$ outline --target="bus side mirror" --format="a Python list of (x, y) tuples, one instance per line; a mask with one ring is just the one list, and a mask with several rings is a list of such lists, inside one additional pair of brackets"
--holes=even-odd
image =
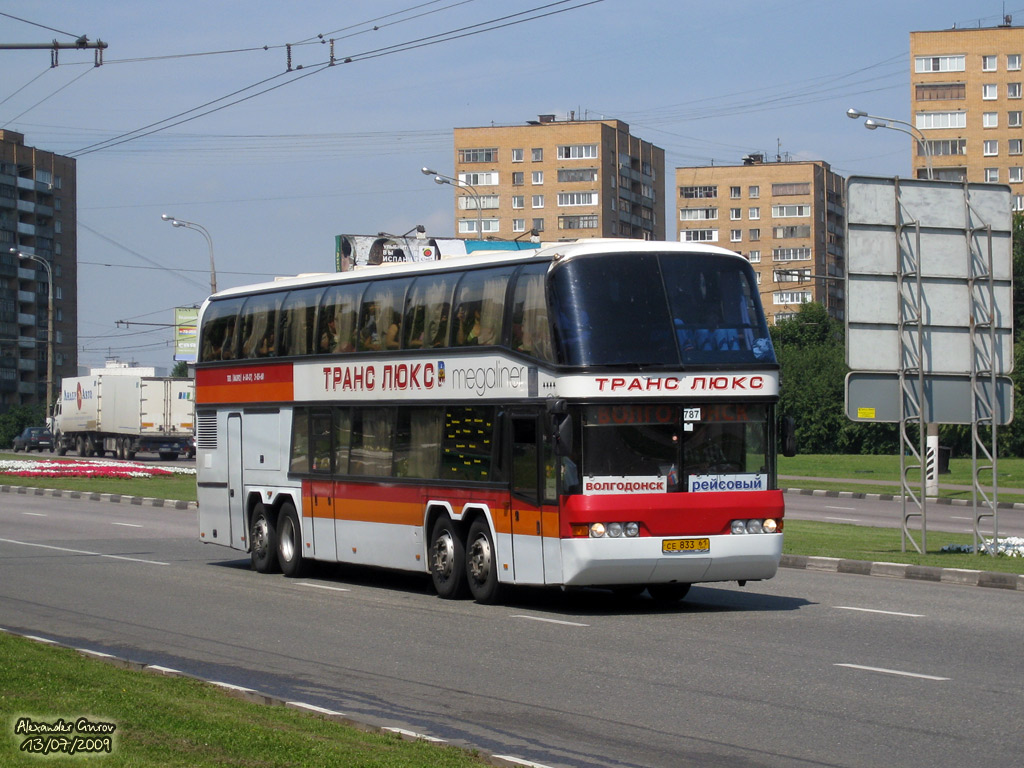
[(795, 432), (795, 420), (790, 416), (785, 416), (780, 419), (780, 433), (781, 451), (784, 457), (794, 457), (797, 452), (797, 448)]
[(574, 431), (571, 417), (568, 413), (568, 408), (564, 399), (557, 399), (548, 402), (547, 409), (550, 420), (552, 434), (554, 442), (554, 451), (557, 456), (570, 456), (573, 450), (573, 435)]

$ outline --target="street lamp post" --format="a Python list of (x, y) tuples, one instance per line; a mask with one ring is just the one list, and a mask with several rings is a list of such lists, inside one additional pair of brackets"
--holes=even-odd
[(466, 182), (453, 177), (442, 174), (423, 166), (420, 171), (425, 175), (433, 175), (435, 183), (440, 184), (448, 184), (460, 188), (464, 188), (475, 200), (477, 211), (477, 228), (478, 239), (483, 239), (482, 222), (482, 211), (481, 198), (475, 187)]
[(48, 290), (47, 354), (46, 414), (48, 418), (52, 414), (51, 410), (54, 403), (54, 369), (55, 365), (54, 348), (54, 297), (52, 269), (48, 261), (39, 255), (23, 253), (12, 247), (9, 251), (20, 259), (29, 259), (41, 263), (44, 267), (47, 274)]
[[(851, 108), (845, 112), (850, 119), (866, 118), (863, 125), (869, 130), (874, 130), (878, 128), (886, 128), (904, 133), (913, 137), (920, 148), (925, 159), (928, 180), (934, 179), (931, 153), (928, 143), (919, 129), (914, 125), (906, 121), (890, 118), (870, 115), (864, 111)], [(907, 127), (898, 127), (902, 125)]]
[(211, 294), (217, 293), (216, 280), (216, 272), (214, 258), (214, 253), (212, 239), (208, 231), (202, 226), (192, 222), (181, 220), (167, 214), (162, 214), (161, 218), (165, 221), (169, 222), (175, 227), (182, 227), (194, 230), (200, 232), (205, 238), (209, 248), (210, 270), (210, 282)]

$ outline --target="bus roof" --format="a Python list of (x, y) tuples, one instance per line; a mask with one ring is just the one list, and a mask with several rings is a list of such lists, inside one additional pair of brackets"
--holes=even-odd
[(371, 280), (379, 277), (408, 275), (479, 267), (565, 259), (594, 254), (626, 252), (637, 253), (669, 252), (685, 254), (710, 254), (746, 260), (739, 253), (717, 246), (699, 243), (682, 243), (671, 241), (650, 241), (620, 238), (592, 238), (551, 244), (536, 250), (512, 251), (477, 251), (471, 255), (451, 257), (435, 261), (389, 264), (363, 268), (358, 270), (343, 272), (310, 273), (226, 289), (209, 298), (220, 298), (341, 282)]

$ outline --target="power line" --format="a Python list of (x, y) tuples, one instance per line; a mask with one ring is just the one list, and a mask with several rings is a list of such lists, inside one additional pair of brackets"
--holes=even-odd
[(67, 83), (54, 91), (19, 114), (9, 120), (1, 127), (5, 127), (25, 114), (31, 111), (41, 104), (48, 100), (94, 70), (88, 69), (79, 75), (71, 80)]
[(0, 16), (7, 17), (17, 21), (21, 22), (63, 35), (78, 39), (85, 36), (82, 36), (66, 32), (18, 17), (5, 12), (0, 12)]
[(109, 243), (146, 262), (157, 268), (167, 272), (182, 280), (205, 290), (208, 287), (183, 275), (177, 274), (175, 270), (170, 269), (159, 262), (135, 251), (110, 237), (87, 225), (79, 219), (77, 225), (90, 232)]

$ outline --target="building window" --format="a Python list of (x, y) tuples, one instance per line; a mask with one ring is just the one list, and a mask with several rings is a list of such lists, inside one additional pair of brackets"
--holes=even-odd
[(798, 247), (796, 248), (779, 248), (773, 249), (773, 261), (803, 261), (812, 259), (811, 247)]
[(809, 217), (811, 214), (811, 206), (807, 204), (799, 204), (795, 205), (772, 205), (772, 216), (776, 218), (791, 217)]
[(966, 127), (966, 112), (962, 111), (950, 111), (946, 112), (919, 112), (916, 116), (916, 127), (922, 130), (937, 129), (960, 128)]
[(1024, 210), (1024, 195), (1013, 195), (1012, 209), (1015, 213)]
[(760, 228), (751, 228), (748, 233), (748, 240), (754, 242), (759, 241), (760, 237)]
[(598, 216), (596, 214), (580, 215), (558, 216), (558, 229), (596, 229), (599, 227)]
[(748, 253), (748, 260), (752, 263), (760, 263), (761, 259), (761, 254), (760, 250), (753, 250)]
[(566, 206), (593, 206), (598, 205), (598, 192), (564, 192), (557, 195), (557, 205), (561, 207)]
[(778, 305), (809, 303), (812, 299), (811, 292), (807, 291), (778, 291), (773, 294), (773, 304)]
[(680, 233), (680, 240), (684, 242), (718, 242), (718, 229), (695, 229), (693, 230), (685, 230)]
[(741, 196), (741, 186), (730, 186), (730, 199), (739, 199)]
[(498, 148), (472, 148), (470, 149), (462, 149), (458, 150), (459, 163), (493, 163), (498, 161)]
[(918, 73), (937, 72), (960, 72), (965, 71), (965, 55), (951, 55), (949, 56), (920, 56), (915, 58), (915, 71)]
[[(495, 209), (499, 207), (499, 195), (479, 195), (480, 209)], [(463, 195), (458, 197), (458, 208), (461, 210), (477, 210), (477, 198), (470, 195)]]
[(962, 100), (966, 99), (966, 83), (920, 83), (915, 85), (915, 96), (917, 101), (944, 100)]
[(1020, 139), (1010, 139), (1008, 142), (1008, 155), (1019, 155), (1024, 154), (1024, 140)]
[(1021, 90), (1022, 84), (1019, 82), (1007, 83), (1007, 99), (1020, 99), (1022, 91)]
[(983, 152), (984, 156), (998, 156), (998, 140), (985, 140), (983, 143)]
[(926, 142), (928, 151), (927, 153), (920, 142), (916, 143), (917, 152), (918, 156), (924, 156), (929, 153), (932, 157), (947, 155), (966, 155), (967, 139), (946, 139), (944, 140), (930, 140)]
[(982, 89), (982, 96), (983, 100), (995, 100), (998, 96), (998, 86), (995, 84), (983, 84)]
[(760, 207), (752, 207), (748, 209), (748, 220), (760, 220)]
[(532, 218), (532, 229), (534, 229), (538, 232), (544, 231), (544, 218)]
[(524, 172), (512, 172), (512, 182), (513, 186), (520, 186), (524, 185)]
[(730, 229), (730, 242), (742, 242), (742, 229)]
[[(463, 219), (458, 221), (458, 230), (460, 234), (477, 234), (477, 219)], [(495, 218), (485, 218), (480, 221), (483, 233), (497, 233), (499, 230), (499, 219)]]
[(990, 128), (998, 128), (998, 112), (985, 112), (983, 115), (983, 128), (989, 129)]
[(1010, 111), (1007, 113), (1008, 127), (1022, 127), (1022, 111)]
[(730, 208), (730, 220), (740, 220), (742, 217), (742, 208)]
[(531, 183), (534, 185), (542, 185), (544, 182), (544, 171), (534, 171), (531, 175)]
[(488, 172), (465, 172), (457, 174), (460, 182), (473, 186), (491, 186), (499, 184), (499, 172), (492, 171)]
[(798, 182), (796, 183), (772, 183), (772, 196), (778, 196), (806, 195), (810, 194), (810, 182)]
[(985, 183), (999, 183), (999, 168), (985, 168)]
[(759, 198), (759, 193), (760, 193), (758, 185), (748, 186), (748, 197), (752, 199)]
[(539, 162), (543, 160), (543, 148), (531, 148), (531, 160), (534, 162)]
[(1007, 54), (1007, 71), (1019, 71), (1021, 68), (1021, 54)]
[(1008, 181), (1011, 183), (1021, 183), (1024, 179), (1024, 168), (1020, 167), (1011, 167), (1008, 169), (1009, 175)]
[(808, 225), (798, 225), (796, 226), (779, 226), (773, 228), (773, 235), (775, 239), (809, 238), (811, 235), (811, 227)]
[(524, 195), (515, 195), (517, 196), (512, 196), (511, 200), (512, 208), (515, 209), (522, 209), (525, 207), (524, 202)]
[(514, 219), (512, 224), (513, 228), (513, 232), (525, 232), (525, 219), (519, 218)]
[(511, 150), (511, 156), (512, 162), (524, 162), (524, 152), (523, 148), (515, 148)]
[(685, 209), (680, 209), (680, 221), (718, 220), (718, 208), (687, 208)]
[(557, 169), (557, 181), (560, 183), (586, 182), (596, 182), (598, 179), (598, 170), (595, 168), (582, 168), (578, 169)]
[(998, 57), (995, 55), (982, 55), (982, 71), (988, 72), (997, 71), (997, 61)]
[(596, 159), (598, 156), (598, 144), (587, 144), (585, 145), (561, 145), (557, 147), (556, 153), (558, 159)]
[(536, 209), (544, 207), (544, 195), (533, 195), (531, 202), (531, 207)]
[(717, 186), (711, 185), (703, 186), (686, 186), (680, 187), (680, 197), (686, 199), (711, 198), (717, 198)]

